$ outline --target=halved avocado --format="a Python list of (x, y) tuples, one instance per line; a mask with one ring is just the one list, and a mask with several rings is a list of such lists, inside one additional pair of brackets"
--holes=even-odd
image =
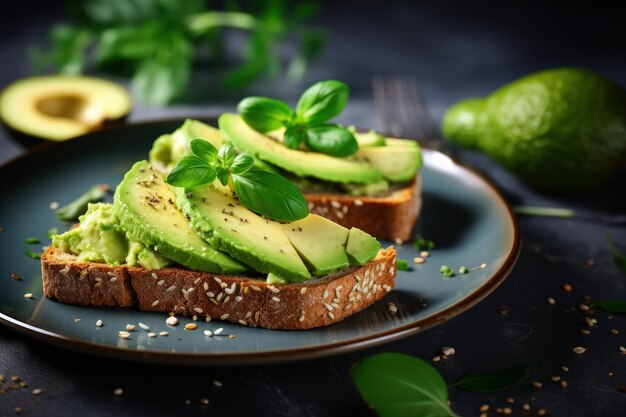
[(0, 95), (0, 118), (6, 126), (18, 132), (34, 138), (56, 141), (63, 141), (98, 129), (108, 122), (121, 120), (130, 113), (132, 106), (131, 98), (127, 90), (117, 83), (96, 77), (82, 76), (51, 75), (26, 78), (16, 81), (5, 88)]

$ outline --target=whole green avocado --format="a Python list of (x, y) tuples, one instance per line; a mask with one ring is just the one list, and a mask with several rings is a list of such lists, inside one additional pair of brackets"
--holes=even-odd
[(588, 191), (608, 181), (626, 162), (626, 90), (619, 85), (593, 72), (574, 68), (556, 68), (530, 74), (498, 89), (487, 97), (466, 99), (450, 107), (443, 117), (442, 129), (444, 137), (459, 146), (480, 151), (490, 156), (532, 187), (542, 191), (554, 193), (574, 193)]

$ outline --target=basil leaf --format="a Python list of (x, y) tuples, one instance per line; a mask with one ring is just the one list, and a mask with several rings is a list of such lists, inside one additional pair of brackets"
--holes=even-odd
[(227, 169), (219, 165), (216, 169), (216, 175), (220, 183), (224, 186), (225, 186), (229, 183), (230, 173)]
[(345, 83), (333, 80), (328, 80), (319, 82), (308, 88), (302, 95), (297, 103), (296, 112), (299, 121), (309, 124), (315, 124), (322, 123), (340, 114), (347, 103), (349, 96), (349, 88)]
[(193, 188), (204, 184), (211, 183), (216, 177), (215, 169), (208, 164), (208, 163), (194, 155), (190, 155), (182, 158), (176, 165), (169, 174), (166, 180), (167, 183), (174, 186), (188, 188)]
[(248, 170), (254, 165), (255, 161), (250, 155), (246, 154), (239, 154), (235, 159), (233, 163), (230, 168), (231, 172), (235, 174), (241, 174)]
[(314, 151), (338, 157), (348, 156), (354, 154), (358, 149), (358, 143), (352, 134), (347, 129), (339, 127), (335, 125), (321, 125), (312, 127), (306, 129), (306, 143), (309, 148)]
[(479, 373), (475, 372), (469, 373), (462, 377), (451, 386), (453, 387), (474, 392), (492, 392), (504, 390), (520, 382), (531, 372), (537, 368), (537, 364), (522, 364), (501, 371), (490, 373)]
[(352, 379), (361, 395), (370, 407), (374, 408), (379, 416), (384, 417), (429, 416), (433, 417), (456, 416), (447, 404), (448, 396), (447, 388), (443, 379), (436, 369), (426, 362), (418, 358), (396, 352), (387, 352), (378, 354), (365, 358), (353, 365), (350, 371)]
[(54, 212), (57, 219), (65, 221), (73, 221), (78, 220), (79, 216), (87, 212), (88, 204), (103, 201), (109, 189), (108, 185), (100, 184), (91, 187), (87, 192), (68, 204), (55, 210)]
[(283, 140), (285, 147), (293, 149), (299, 148), (301, 144), (306, 138), (306, 134), (305, 130), (302, 126), (298, 125), (294, 125), (287, 128), (284, 135)]
[(220, 149), (218, 153), (218, 161), (221, 162), (222, 166), (227, 169), (233, 164), (235, 157), (235, 152), (234, 147), (229, 143), (225, 143)]
[(294, 114), (287, 104), (278, 100), (262, 97), (247, 97), (238, 104), (237, 109), (244, 121), (252, 128), (260, 132), (265, 132), (278, 129), (293, 119)]
[(603, 310), (611, 313), (622, 314), (626, 313), (626, 300), (598, 300), (593, 303), (593, 306), (598, 306)]
[(245, 207), (268, 218), (280, 221), (294, 221), (306, 217), (309, 213), (308, 204), (297, 187), (280, 175), (256, 168), (252, 168), (241, 174), (232, 174), (234, 190), (240, 201)]
[(208, 163), (213, 163), (217, 160), (218, 152), (216, 148), (212, 144), (207, 141), (200, 139), (193, 139), (190, 144), (191, 151), (198, 157)]

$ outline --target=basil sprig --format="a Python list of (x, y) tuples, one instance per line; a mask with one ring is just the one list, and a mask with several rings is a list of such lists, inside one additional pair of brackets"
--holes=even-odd
[(225, 144), (218, 150), (209, 142), (199, 139), (191, 140), (190, 148), (193, 154), (182, 158), (176, 165), (169, 174), (166, 181), (171, 185), (190, 189), (213, 182), (217, 178), (222, 185), (226, 186), (232, 182), (232, 187), (241, 204), (252, 211), (274, 220), (281, 221), (294, 221), (306, 217), (309, 213), (308, 205), (298, 188), (282, 176), (272, 172), (253, 167), (254, 159), (248, 154), (236, 155), (234, 148), (231, 144)]
[(307, 89), (300, 98), (294, 111), (285, 103), (279, 100), (263, 97), (247, 97), (239, 103), (237, 109), (244, 121), (251, 127), (260, 132), (266, 132), (285, 127), (284, 146), (293, 149), (298, 149), (304, 142), (310, 150), (334, 156), (341, 157), (352, 155), (358, 150), (358, 144), (352, 132), (348, 129), (335, 124), (326, 123), (331, 119), (339, 115), (346, 105), (349, 97), (349, 88), (345, 83), (334, 80), (326, 80), (317, 83)]

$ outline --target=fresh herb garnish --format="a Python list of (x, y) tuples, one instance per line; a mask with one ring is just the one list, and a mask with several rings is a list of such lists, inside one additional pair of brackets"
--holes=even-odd
[(466, 274), (470, 272), (469, 268), (465, 267), (467, 266), (462, 266), (460, 267), (459, 268), (459, 273), (462, 274)]
[(59, 208), (54, 211), (56, 216), (59, 220), (70, 221), (78, 220), (78, 217), (86, 212), (88, 204), (103, 201), (109, 190), (108, 184), (99, 184), (93, 186), (86, 192), (75, 200), (65, 206)]
[(626, 300), (598, 300), (593, 303), (592, 306), (597, 306), (601, 308), (601, 309), (610, 313), (622, 314), (626, 314)]
[(52, 239), (53, 235), (54, 235), (58, 233), (58, 228), (56, 227), (52, 227), (54, 228), (49, 229), (47, 233), (46, 232), (46, 237), (50, 240)]
[(28, 237), (25, 239), (25, 243), (30, 244), (39, 244), (40, 242), (40, 240), (38, 238), (34, 237)]
[(489, 373), (482, 373), (474, 372), (466, 374), (450, 386), (468, 391), (487, 393), (504, 390), (520, 382), (531, 372), (537, 368), (537, 364), (522, 364), (501, 371)]
[(310, 150), (334, 156), (341, 157), (352, 155), (358, 150), (358, 144), (352, 132), (348, 129), (335, 124), (327, 124), (329, 120), (339, 115), (347, 103), (349, 95), (349, 89), (346, 84), (335, 80), (326, 80), (317, 83), (307, 89), (300, 98), (294, 111), (285, 103), (279, 100), (263, 97), (249, 97), (242, 100), (237, 107), (239, 114), (248, 125), (259, 132), (267, 132), (281, 128), (285, 128), (283, 143), (288, 148), (297, 149), (304, 143)]
[(354, 365), (350, 371), (352, 379), (358, 390), (369, 406), (375, 409), (379, 416), (384, 417), (427, 416), (457, 416), (448, 406), (448, 394), (445, 382), (437, 370), (426, 362), (418, 358), (399, 353), (386, 352), (374, 355), (361, 360)]
[(398, 258), (396, 261), (396, 268), (399, 270), (405, 271), (409, 269), (409, 265), (408, 261), (404, 259)]
[(275, 173), (253, 167), (254, 159), (248, 154), (236, 155), (233, 146), (228, 143), (223, 145), (219, 151), (207, 141), (196, 139), (191, 141), (190, 145), (193, 155), (187, 156), (180, 160), (168, 175), (167, 181), (170, 185), (190, 189), (213, 182), (217, 178), (220, 183), (225, 186), (232, 182), (232, 187), (240, 202), (247, 208), (268, 218), (280, 221), (294, 221), (306, 217), (309, 213), (308, 205), (298, 188), (285, 178)]
[(573, 217), (575, 213), (573, 209), (563, 208), (546, 207), (526, 206), (516, 206), (512, 208), (516, 214), (523, 215), (543, 217), (548, 217), (569, 218)]
[(618, 250), (615, 246), (610, 234), (607, 230), (606, 235), (607, 245), (611, 254), (613, 261), (618, 268), (622, 271), (626, 273), (626, 256)]
[(443, 276), (448, 278), (456, 276), (455, 275), (454, 270), (448, 266), (446, 265), (441, 265), (440, 270), (440, 272)]
[[(216, 10), (214, 3), (209, 9), (205, 0), (92, 0), (84, 2), (74, 2), (74, 22), (56, 24), (49, 33), (50, 51), (31, 49), (30, 57), (38, 71), (43, 72), (50, 67), (64, 74), (76, 74), (93, 70), (131, 79), (131, 88), (135, 96), (143, 102), (159, 105), (166, 104), (181, 96), (188, 86), (196, 69), (200, 73), (217, 73), (222, 85), (231, 88), (245, 87), (261, 76), (274, 78), (284, 71), (290, 80), (300, 80), (312, 59), (319, 55), (327, 35), (326, 30), (306, 25), (306, 21), (318, 13), (320, 6), (318, 2), (308, 1), (296, 3), (278, 0), (258, 2), (224, 2), (223, 10)], [(224, 32), (225, 28), (244, 32), (234, 51)], [(287, 55), (286, 47), (293, 52)], [(215, 88), (199, 89), (209, 91)]]
[(25, 253), (28, 258), (35, 259), (40, 259), (41, 257), (41, 253), (37, 252), (33, 252), (27, 249), (25, 252)]
[(415, 250), (419, 251), (426, 250), (430, 250), (434, 249), (435, 246), (434, 241), (428, 239), (420, 238), (419, 238), (412, 245)]

